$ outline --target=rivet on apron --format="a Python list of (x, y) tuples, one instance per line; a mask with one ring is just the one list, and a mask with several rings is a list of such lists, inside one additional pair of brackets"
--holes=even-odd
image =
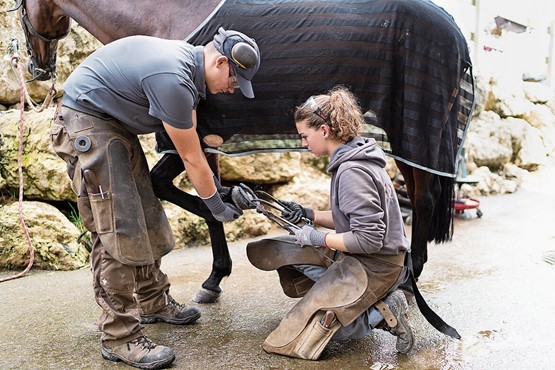
[(85, 152), (89, 150), (91, 146), (91, 141), (89, 137), (85, 136), (80, 136), (75, 139), (74, 146), (75, 149), (80, 152)]

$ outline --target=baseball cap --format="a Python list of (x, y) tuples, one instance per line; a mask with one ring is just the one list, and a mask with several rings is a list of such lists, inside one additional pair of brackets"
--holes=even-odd
[(232, 68), (237, 78), (240, 89), (243, 95), (248, 98), (254, 98), (254, 93), (252, 87), (251, 81), (255, 74), (258, 70), (260, 65), (260, 52), (255, 40), (239, 32), (231, 30), (226, 30), (220, 26), (217, 34), (214, 37), (214, 46), (221, 54), (226, 56), (230, 62)]

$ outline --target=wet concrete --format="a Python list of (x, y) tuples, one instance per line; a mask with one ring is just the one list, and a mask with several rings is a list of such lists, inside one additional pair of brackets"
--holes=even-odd
[[(396, 354), (394, 347), (395, 339), (387, 333), (377, 331), (373, 337), (330, 344), (317, 363), (267, 354), (261, 349), (261, 343), (295, 302), (281, 292), (275, 272), (262, 272), (251, 266), (246, 259), (244, 246), (247, 241), (232, 243), (230, 247), (234, 263), (233, 274), (223, 282), (224, 293), (217, 303), (200, 306), (203, 315), (195, 325), (179, 327), (160, 323), (147, 326), (147, 333), (154, 341), (174, 348), (177, 358), (172, 369), (481, 369), (552, 369), (555, 362), (555, 318), (555, 297), (554, 292), (555, 266), (544, 261), (545, 254), (555, 254), (555, 196), (553, 191), (555, 166), (551, 165), (530, 176), (516, 194), (480, 198), (483, 217), (476, 220), (474, 210), (467, 211), (467, 216), (456, 219), (454, 240), (450, 243), (429, 246), (429, 259), (419, 284), (430, 305), (462, 335), (462, 340), (454, 340), (437, 333), (421, 316), (413, 304), (410, 313), (416, 330), (416, 345), (408, 356)], [(0, 284), (0, 369), (124, 369), (128, 366), (103, 360), (100, 355), (98, 333), (94, 322), (101, 312), (93, 299), (90, 272), (85, 269), (71, 272), (49, 272), (34, 270), (23, 278)], [(212, 254), (208, 247), (174, 251), (164, 259), (163, 268), (172, 281), (172, 293), (179, 301), (193, 304), (191, 299), (210, 270)]]

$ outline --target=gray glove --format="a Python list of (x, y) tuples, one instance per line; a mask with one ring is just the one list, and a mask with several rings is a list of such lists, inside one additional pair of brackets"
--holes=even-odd
[(314, 221), (314, 213), (312, 209), (304, 207), (297, 203), (283, 200), (280, 202), (288, 208), (282, 211), (281, 216), (291, 223), (297, 224), (303, 218), (310, 219), (308, 220)]
[(221, 198), (220, 192), (216, 191), (212, 196), (203, 200), (207, 206), (210, 210), (212, 214), (217, 221), (224, 222), (232, 221), (238, 218), (243, 212), (232, 204), (224, 202)]
[(256, 209), (257, 205), (247, 193), (241, 186), (233, 186), (231, 189), (231, 199), (234, 205), (240, 209), (244, 210), (249, 209)]
[(256, 205), (245, 191), (239, 186), (235, 186), (229, 187), (223, 186), (215, 175), (213, 175), (213, 179), (218, 192), (224, 203), (228, 203), (232, 204), (237, 208), (242, 210), (251, 209), (256, 209)]
[(220, 195), (220, 197), (225, 201), (223, 202), (228, 201), (228, 199), (231, 195), (231, 189), (230, 187), (222, 186), (221, 183), (218, 178), (214, 175), (213, 174), (213, 179), (217, 190)]
[(294, 229), (292, 230), (295, 235), (296, 239), (296, 243), (300, 245), (301, 247), (306, 246), (314, 246), (318, 247), (321, 246), (325, 246), (325, 237), (327, 233), (321, 232), (317, 230), (313, 227), (305, 224), (302, 228), (298, 229)]

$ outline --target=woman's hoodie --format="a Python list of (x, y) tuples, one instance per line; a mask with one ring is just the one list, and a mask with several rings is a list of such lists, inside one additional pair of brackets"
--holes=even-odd
[(374, 139), (359, 137), (355, 138), (337, 148), (331, 156), (327, 171), (331, 173), (330, 199), (335, 231), (339, 233), (344, 233), (344, 242), (348, 252), (354, 254), (375, 254), (396, 255), (409, 249), (409, 242), (406, 237), (401, 213), (397, 197), (391, 180), (385, 170), (385, 156), (382, 150), (378, 148)]

